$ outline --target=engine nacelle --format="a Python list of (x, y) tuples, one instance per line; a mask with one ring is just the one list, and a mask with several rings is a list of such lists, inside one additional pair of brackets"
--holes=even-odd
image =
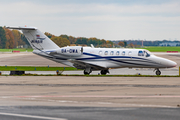
[(81, 56), (83, 53), (83, 47), (81, 46), (73, 46), (69, 47), (64, 47), (57, 50), (56, 53), (59, 54), (67, 56)]

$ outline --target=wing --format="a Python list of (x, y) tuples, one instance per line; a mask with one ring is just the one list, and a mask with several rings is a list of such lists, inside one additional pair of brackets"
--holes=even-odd
[(85, 62), (77, 60), (69, 59), (71, 60), (67, 60), (72, 63), (74, 64), (72, 65), (78, 69), (84, 69), (88, 67), (89, 67), (93, 70), (99, 70), (108, 69), (103, 65), (97, 65), (91, 62)]

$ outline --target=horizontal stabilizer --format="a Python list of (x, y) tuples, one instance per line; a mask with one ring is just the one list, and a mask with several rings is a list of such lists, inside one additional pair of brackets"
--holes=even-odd
[(6, 28), (11, 29), (26, 30), (36, 30), (38, 28), (34, 27), (18, 27), (6, 26)]

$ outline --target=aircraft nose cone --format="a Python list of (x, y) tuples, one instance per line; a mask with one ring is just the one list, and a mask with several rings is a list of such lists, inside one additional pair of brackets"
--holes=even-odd
[[(178, 66), (177, 65), (177, 63), (171, 60), (159, 57), (154, 57), (155, 61), (155, 62), (159, 64), (159, 68), (170, 68)], [(153, 58), (153, 57), (152, 56), (152, 58)]]
[(174, 61), (172, 64), (173, 67), (176, 67), (177, 65), (176, 61), (175, 63)]
[(176, 67), (177, 65), (177, 63), (173, 61), (168, 61), (167, 66), (170, 67)]

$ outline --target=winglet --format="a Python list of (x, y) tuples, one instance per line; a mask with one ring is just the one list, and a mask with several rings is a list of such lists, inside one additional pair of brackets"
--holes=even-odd
[(94, 46), (95, 45), (91, 44), (91, 48), (94, 48)]

